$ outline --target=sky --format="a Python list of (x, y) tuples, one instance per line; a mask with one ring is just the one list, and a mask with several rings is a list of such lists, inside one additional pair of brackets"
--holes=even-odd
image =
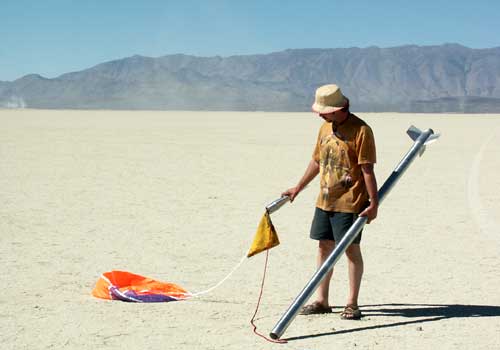
[(305, 48), (390, 47), (405, 45), (440, 45), (446, 43), (456, 43), (472, 48), (500, 47), (500, 0), (417, 0), (413, 1), (399, 0), (303, 0), (244, 0), (141, 0), (0, 0), (0, 81), (11, 81), (32, 73), (53, 78), (65, 73), (89, 68), (100, 63), (135, 55), (155, 57), (179, 53), (200, 56), (223, 56), (271, 53), (288, 49)]

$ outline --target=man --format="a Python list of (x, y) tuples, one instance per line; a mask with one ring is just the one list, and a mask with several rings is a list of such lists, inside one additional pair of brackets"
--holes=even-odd
[[(281, 195), (288, 195), (292, 201), (319, 172), (320, 176), (320, 191), (311, 228), (310, 237), (319, 241), (317, 262), (319, 268), (327, 258), (358, 216), (367, 216), (367, 224), (377, 217), (378, 203), (378, 196), (376, 178), (374, 172), (374, 164), (376, 160), (375, 142), (371, 128), (363, 121), (349, 111), (349, 101), (335, 84), (322, 86), (316, 90), (315, 99), (311, 109), (326, 121), (321, 127), (312, 158), (303, 176), (295, 187), (289, 189)], [(346, 305), (340, 316), (344, 319), (360, 319), (362, 315), (358, 305), (358, 298), (364, 265), (360, 248), (361, 232), (357, 238), (346, 250), (349, 274), (349, 294)], [(324, 279), (318, 288), (316, 301), (301, 310), (301, 314), (315, 314), (332, 312), (328, 300), (330, 282), (333, 270)]]

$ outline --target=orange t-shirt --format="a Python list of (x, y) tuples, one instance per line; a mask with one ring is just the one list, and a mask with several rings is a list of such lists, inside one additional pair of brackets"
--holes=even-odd
[(348, 118), (333, 131), (333, 123), (327, 121), (321, 126), (312, 158), (320, 165), (320, 193), (318, 197), (316, 206), (322, 210), (355, 213), (359, 213), (368, 203), (369, 199), (361, 169), (361, 164), (376, 163), (376, 151), (374, 138), (371, 128), (362, 120), (351, 113)]

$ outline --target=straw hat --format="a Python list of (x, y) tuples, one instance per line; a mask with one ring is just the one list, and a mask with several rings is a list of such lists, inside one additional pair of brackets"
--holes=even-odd
[(336, 84), (330, 84), (319, 87), (316, 91), (314, 104), (312, 106), (312, 110), (317, 113), (331, 113), (341, 109), (348, 105), (348, 100), (342, 93), (340, 89)]

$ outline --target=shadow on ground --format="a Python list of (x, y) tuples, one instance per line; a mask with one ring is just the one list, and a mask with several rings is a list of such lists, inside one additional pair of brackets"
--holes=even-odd
[(361, 306), (365, 318), (378, 317), (405, 317), (412, 320), (361, 327), (329, 332), (294, 337), (286, 338), (287, 341), (297, 340), (331, 335), (351, 333), (362, 331), (395, 327), (410, 325), (443, 320), (453, 318), (488, 317), (500, 317), (500, 306), (476, 305), (468, 305), (452, 304), (448, 305), (430, 304), (395, 304), (365, 305)]

